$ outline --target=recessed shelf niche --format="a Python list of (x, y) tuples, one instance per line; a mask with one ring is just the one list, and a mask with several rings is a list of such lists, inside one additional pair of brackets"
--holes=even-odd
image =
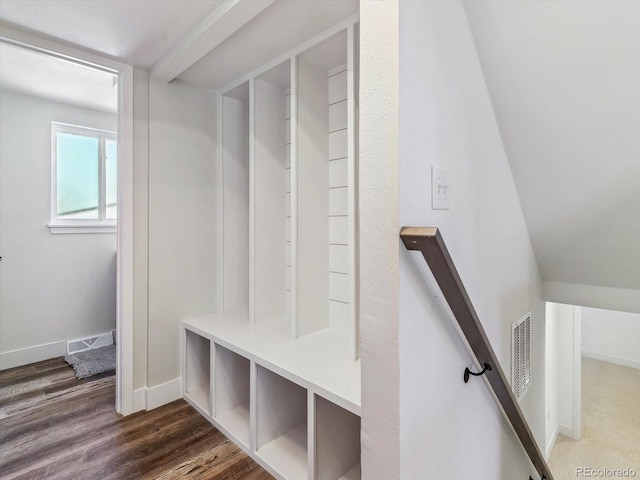
[(289, 308), (291, 283), (290, 279), (291, 271), (287, 248), (290, 244), (291, 221), (290, 156), (286, 153), (290, 149), (291, 137), (290, 115), (287, 111), (287, 97), (291, 83), (291, 63), (287, 61), (256, 77), (253, 83), (254, 93), (253, 120), (253, 165), (252, 174), (254, 190), (254, 275), (254, 307), (253, 312), (255, 322), (279, 317), (288, 316)]
[(249, 360), (215, 343), (215, 387), (214, 418), (247, 449), (249, 448), (250, 430), (250, 364)]
[(355, 196), (350, 181), (353, 177), (354, 165), (353, 144), (350, 140), (349, 75), (348, 34), (345, 30), (319, 43), (297, 56), (297, 191), (298, 311), (296, 332), (298, 337), (329, 327), (337, 328), (355, 336), (354, 283), (355, 268), (354, 249)]
[(210, 377), (210, 340), (190, 331), (185, 330), (185, 348), (186, 352), (185, 367), (185, 394), (202, 410), (207, 413), (210, 413)]
[(256, 448), (258, 456), (268, 463), (284, 478), (292, 480), (306, 480), (308, 476), (307, 431), (307, 390), (276, 374), (258, 365), (257, 370), (257, 413)]
[(246, 82), (221, 96), (221, 129), (222, 227), (222, 313), (249, 309), (249, 270), (250, 206), (249, 123), (249, 82)]
[(315, 395), (315, 436), (316, 480), (360, 480), (360, 455), (361, 451), (360, 440), (360, 418), (352, 413), (317, 395)]

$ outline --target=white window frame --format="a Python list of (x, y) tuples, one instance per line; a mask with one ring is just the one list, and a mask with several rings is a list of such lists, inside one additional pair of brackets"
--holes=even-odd
[[(106, 219), (106, 141), (111, 140), (117, 142), (117, 136), (115, 132), (56, 122), (52, 122), (51, 133), (51, 220), (48, 226), (52, 234), (71, 233), (117, 233), (117, 219)], [(57, 213), (57, 137), (59, 133), (63, 133), (89, 137), (99, 139), (99, 184), (98, 219), (66, 218), (58, 218)]]

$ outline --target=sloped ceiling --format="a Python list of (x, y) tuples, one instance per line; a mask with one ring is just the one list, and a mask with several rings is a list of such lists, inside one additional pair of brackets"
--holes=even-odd
[(0, 90), (9, 91), (91, 109), (113, 113), (117, 113), (118, 99), (118, 91), (115, 85), (114, 76), (110, 74), (58, 58), (38, 53), (18, 47), (0, 43)]
[(83, 47), (145, 69), (150, 67), (205, 16), (222, 4), (223, 0), (68, 0), (61, 1), (40, 0), (0, 0), (0, 19), (3, 23)]
[(544, 280), (640, 290), (640, 2), (582, 1), (467, 1), (465, 6), (507, 154), (510, 162), (532, 242)]

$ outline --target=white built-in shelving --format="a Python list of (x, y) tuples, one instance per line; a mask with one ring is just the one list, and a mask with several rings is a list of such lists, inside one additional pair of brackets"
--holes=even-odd
[(233, 435), (244, 447), (249, 448), (250, 440), (250, 361), (243, 357), (219, 345), (214, 344), (215, 351), (214, 394), (213, 415), (217, 422)]
[(307, 426), (308, 422), (307, 413), (307, 391), (302, 387), (278, 375), (263, 367), (257, 366), (257, 373), (256, 450), (258, 455), (284, 478), (306, 480), (308, 476)]
[(344, 478), (360, 478), (360, 417), (319, 396), (315, 396), (315, 420), (316, 480), (334, 480)]
[(360, 478), (360, 372), (356, 287), (357, 215), (357, 17), (352, 17), (259, 69), (246, 75), (219, 92), (220, 232), (219, 313), (184, 320), (185, 398), (216, 426), (278, 479), (356, 480)]
[(211, 384), (210, 383), (211, 376), (210, 359), (210, 341), (205, 338), (190, 331), (185, 331), (185, 352), (184, 393), (185, 397), (197, 404), (204, 413), (208, 414), (211, 412), (210, 407)]
[(219, 126), (221, 142), (220, 161), (220, 196), (221, 216), (220, 267), (219, 283), (225, 287), (221, 289), (220, 301), (221, 309), (225, 312), (248, 308), (250, 300), (249, 280), (252, 251), (250, 247), (250, 196), (249, 107), (249, 82), (247, 81), (221, 96)]
[(289, 271), (287, 264), (287, 241), (291, 227), (290, 209), (291, 201), (287, 191), (287, 157), (286, 152), (291, 133), (290, 121), (286, 119), (286, 93), (290, 86), (290, 60), (280, 64), (256, 77), (250, 82), (253, 86), (253, 133), (252, 137), (253, 149), (252, 175), (253, 185), (253, 244), (254, 256), (252, 268), (253, 290), (253, 305), (251, 321), (255, 322), (287, 316), (289, 297), (286, 293), (291, 281), (286, 277)]
[(238, 320), (246, 316), (244, 312), (221, 315), (208, 315), (185, 321), (186, 356), (192, 359), (186, 363), (186, 378), (190, 379), (189, 369), (196, 365), (196, 372), (207, 371), (210, 359), (214, 359), (210, 374), (213, 396), (192, 395), (185, 391), (185, 398), (226, 435), (277, 478), (290, 479), (356, 480), (360, 478), (360, 364), (347, 357), (343, 338), (331, 330), (320, 331), (297, 340), (288, 337), (288, 323), (282, 318), (269, 320), (253, 325)]

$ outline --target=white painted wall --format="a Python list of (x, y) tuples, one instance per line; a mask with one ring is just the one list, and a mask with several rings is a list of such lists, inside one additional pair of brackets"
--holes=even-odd
[[(149, 265), (149, 301), (147, 389), (171, 382), (171, 391), (180, 395), (178, 380), (180, 376), (180, 324), (182, 319), (216, 311), (217, 273), (216, 257), (218, 236), (216, 230), (218, 222), (217, 193), (215, 188), (218, 169), (216, 162), (216, 98), (213, 92), (188, 86), (179, 80), (166, 84), (151, 80), (149, 84)], [(174, 399), (170, 396), (148, 403), (148, 407)]]
[(545, 370), (547, 374), (545, 398), (546, 405), (545, 438), (545, 455), (550, 455), (558, 433), (576, 439), (580, 438), (581, 365), (580, 356), (581, 307), (570, 305), (548, 302), (546, 306), (547, 313), (546, 324), (546, 361)]
[(360, 48), (359, 201), (359, 251), (360, 349), (362, 369), (361, 442), (362, 478), (369, 480), (400, 479), (399, 378), (399, 335), (398, 300), (399, 289), (398, 186), (399, 76), (398, 39), (399, 0), (376, 1), (364, 0), (360, 2)]
[[(116, 234), (51, 235), (46, 225), (50, 223), (51, 183), (51, 122), (54, 121), (114, 131), (118, 129), (116, 115), (80, 108), (2, 91), (0, 100), (0, 238), (2, 253), (0, 299), (0, 369), (62, 355), (67, 351), (64, 341), (106, 332), (115, 328), (116, 306)], [(32, 347), (52, 343), (48, 347), (40, 349)], [(14, 351), (30, 349), (20, 353)]]
[(590, 308), (582, 308), (582, 356), (636, 368), (640, 368), (640, 314), (613, 311)]
[[(544, 332), (545, 318), (539, 273), (511, 173), (462, 3), (458, 2), (401, 1), (400, 14), (400, 226), (439, 226), (447, 246), (506, 374), (510, 371), (510, 324), (532, 310), (532, 386), (520, 404), (541, 449), (544, 443)], [(400, 411), (401, 479), (446, 478), (526, 478), (535, 471), (484, 382), (473, 380), (467, 385), (462, 382), (463, 369), (473, 363), (454, 326), (453, 320), (443, 311), (436, 297), (440, 293), (430, 284), (430, 274), (420, 254), (400, 249)], [(446, 211), (430, 210), (430, 169), (433, 164), (451, 171), (451, 209)]]

